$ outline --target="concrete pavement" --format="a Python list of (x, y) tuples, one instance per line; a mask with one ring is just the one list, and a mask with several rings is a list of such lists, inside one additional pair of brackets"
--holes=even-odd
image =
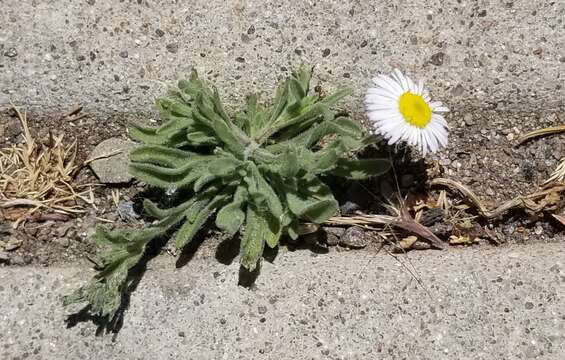
[(0, 16), (0, 105), (7, 105), (9, 100), (44, 114), (49, 111), (60, 113), (79, 103), (102, 119), (105, 115), (119, 113), (148, 114), (156, 96), (162, 95), (168, 85), (197, 68), (202, 75), (216, 83), (231, 105), (253, 91), (265, 91), (268, 98), (277, 79), (284, 77), (291, 67), (303, 62), (317, 65), (315, 83), (328, 89), (346, 85), (356, 90), (348, 108), (361, 110), (361, 100), (371, 77), (377, 72), (399, 67), (413, 76), (426, 78), (434, 94), (456, 110), (466, 107), (493, 108), (502, 111), (562, 111), (564, 98), (565, 50), (565, 2), (544, 0), (472, 1), (467, 0), (299, 1), (196, 0), (190, 1), (124, 1), (104, 0), (68, 1), (2, 0)]
[[(219, 87), (230, 108), (250, 92), (260, 90), (267, 99), (274, 85), (294, 65), (305, 62), (317, 65), (313, 85), (352, 87), (354, 95), (345, 106), (353, 112), (362, 113), (362, 97), (373, 73), (399, 67), (415, 77), (425, 77), (434, 94), (454, 110), (453, 124), (459, 124), (468, 108), (496, 110), (498, 116), (488, 123), (507, 129), (541, 118), (563, 113), (565, 64), (565, 2), (546, 0), (471, 1), (467, 0), (297, 1), (195, 0), (191, 1), (35, 0), (0, 0), (0, 110), (12, 101), (41, 115), (61, 114), (81, 103), (97, 125), (122, 117), (155, 116), (151, 109), (154, 98), (194, 67)], [(493, 248), (452, 249), (445, 252), (414, 252), (396, 259), (388, 255), (357, 251), (313, 256), (309, 251), (282, 252), (273, 264), (266, 263), (254, 291), (237, 286), (238, 264), (226, 266), (212, 258), (198, 259), (175, 271), (174, 260), (164, 255), (153, 263), (131, 300), (122, 331), (116, 336), (93, 337), (96, 327), (92, 322), (82, 322), (67, 330), (65, 320), (69, 311), (62, 308), (60, 298), (93, 275), (85, 265), (62, 268), (0, 267), (0, 359), (21, 359), (497, 359), (565, 359), (565, 253), (561, 243)], [(474, 141), (466, 130), (457, 136)], [(508, 115), (519, 112), (518, 121)]]
[(215, 259), (196, 259), (179, 269), (174, 269), (174, 260), (164, 254), (152, 264), (131, 300), (121, 332), (114, 338), (110, 335), (94, 337), (96, 326), (91, 322), (83, 322), (67, 330), (64, 320), (69, 311), (62, 308), (60, 296), (70, 291), (92, 274), (84, 267), (54, 268), (9, 267), (0, 269), (0, 339), (4, 359), (364, 359), (563, 359), (565, 355), (565, 254), (562, 243), (496, 248), (477, 248), (414, 252), (394, 258), (390, 255), (356, 251), (316, 255), (307, 250), (291, 252), (282, 251), (272, 264), (266, 262), (254, 289), (248, 290), (237, 285), (238, 261), (228, 265), (219, 264)]

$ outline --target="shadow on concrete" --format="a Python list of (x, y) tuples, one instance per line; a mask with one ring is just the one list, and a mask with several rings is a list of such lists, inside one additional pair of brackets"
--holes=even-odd
[(206, 238), (209, 233), (209, 226), (205, 225), (188, 244), (185, 245), (180, 254), (175, 264), (175, 268), (180, 268), (184, 266), (190, 262), (194, 257), (199, 248)]
[(240, 238), (239, 234), (237, 234), (231, 238), (227, 238), (220, 242), (216, 248), (215, 259), (222, 264), (226, 265), (230, 265), (235, 259), (239, 255), (240, 249)]

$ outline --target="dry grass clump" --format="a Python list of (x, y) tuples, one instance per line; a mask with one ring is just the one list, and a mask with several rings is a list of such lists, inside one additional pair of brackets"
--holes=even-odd
[(15, 226), (38, 213), (47, 213), (70, 214), (82, 212), (82, 208), (79, 203), (79, 199), (92, 204), (92, 189), (87, 185), (79, 185), (75, 183), (75, 177), (82, 165), (76, 162), (77, 147), (75, 142), (66, 145), (63, 139), (63, 135), (57, 136), (50, 135), (48, 141), (43, 143), (33, 138), (29, 130), (26, 115), (14, 107), (20, 121), (23, 132), (24, 142), (0, 150), (0, 210), (5, 218), (16, 221)]

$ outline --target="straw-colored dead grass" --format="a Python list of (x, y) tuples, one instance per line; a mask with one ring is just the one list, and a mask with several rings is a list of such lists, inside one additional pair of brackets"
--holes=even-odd
[(69, 215), (83, 211), (79, 200), (92, 204), (93, 197), (91, 188), (87, 185), (76, 184), (75, 177), (82, 165), (76, 162), (77, 147), (75, 142), (67, 144), (63, 141), (64, 135), (54, 136), (50, 135), (48, 140), (44, 143), (34, 139), (30, 133), (25, 112), (21, 112), (15, 107), (23, 132), (23, 142), (0, 150), (0, 209), (3, 213), (5, 218), (16, 221), (15, 226), (28, 219), (34, 214), (41, 213), (56, 213)]

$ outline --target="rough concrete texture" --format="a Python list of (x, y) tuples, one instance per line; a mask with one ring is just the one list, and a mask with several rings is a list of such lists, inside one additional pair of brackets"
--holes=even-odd
[[(248, 93), (259, 89), (268, 98), (277, 80), (283, 78), (291, 67), (303, 62), (316, 65), (314, 84), (327, 89), (345, 85), (355, 90), (347, 109), (362, 114), (362, 98), (373, 74), (397, 67), (414, 76), (426, 78), (433, 93), (455, 111), (449, 121), (456, 125), (463, 121), (458, 116), (470, 108), (487, 117), (489, 123), (505, 129), (527, 124), (526, 129), (547, 123), (530, 123), (555, 112), (548, 125), (556, 124), (565, 102), (565, 0), (456, 0), (256, 1), (194, 0), (190, 1), (104, 0), (0, 0), (0, 109), (11, 101), (40, 114), (61, 114), (81, 103), (95, 126), (111, 126), (105, 120), (150, 113), (154, 98), (193, 68), (220, 88), (230, 108)], [(66, 330), (60, 299), (92, 275), (86, 268), (0, 268), (0, 359), (17, 359), (238, 359), (561, 359), (565, 358), (565, 253), (562, 244), (537, 244), (525, 247), (412, 253), (398, 258), (359, 251), (314, 256), (309, 251), (282, 252), (273, 264), (266, 263), (254, 291), (236, 286), (238, 264), (223, 265), (212, 259), (197, 259), (175, 271), (171, 260), (165, 257), (154, 263), (134, 295), (121, 332), (117, 336), (93, 337), (96, 326), (88, 321)], [(466, 127), (453, 137), (468, 140), (475, 149), (502, 153), (500, 146), (493, 149), (471, 137)], [(508, 166), (497, 170), (507, 179)], [(484, 109), (498, 113), (494, 121)], [(418, 274), (410, 274), (408, 258)], [(550, 158), (541, 150), (539, 159)], [(477, 126), (473, 131), (492, 131)]]
[(326, 87), (348, 86), (356, 90), (351, 109), (361, 109), (361, 100), (372, 74), (398, 67), (417, 77), (428, 78), (432, 91), (456, 110), (468, 106), (513, 111), (548, 111), (562, 108), (565, 97), (563, 82), (565, 67), (565, 2), (550, 0), (472, 1), (468, 0), (296, 1), (195, 0), (191, 1), (99, 0), (75, 1), (2, 0), (0, 18), (0, 104), (8, 104), (9, 100), (44, 113), (50, 110), (61, 112), (78, 103), (97, 113), (148, 112), (155, 97), (194, 67), (222, 88), (230, 104), (256, 89), (270, 91), (278, 78), (282, 78), (290, 67), (304, 61), (317, 66), (316, 82)]
[(282, 252), (272, 263), (266, 263), (253, 291), (237, 286), (238, 261), (228, 265), (197, 259), (176, 270), (170, 258), (152, 264), (131, 300), (122, 331), (116, 336), (94, 337), (95, 327), (91, 322), (83, 322), (70, 329), (65, 328), (65, 313), (60, 302), (60, 296), (70, 291), (92, 274), (84, 268), (0, 268), (0, 342), (4, 359), (352, 359), (565, 359), (565, 254), (560, 243), (490, 249), (414, 252), (396, 259), (389, 255), (357, 251), (316, 255), (308, 251)]

